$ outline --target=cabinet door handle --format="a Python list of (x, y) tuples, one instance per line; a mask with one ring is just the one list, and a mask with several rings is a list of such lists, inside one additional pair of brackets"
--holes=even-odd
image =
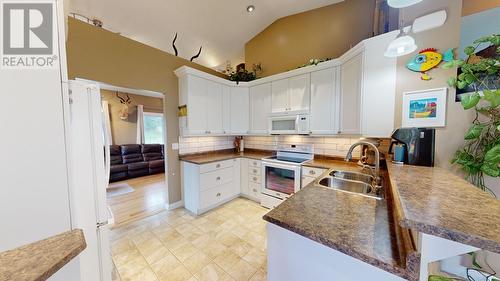
[(221, 193), (217, 193), (216, 196), (219, 197), (221, 196)]
[(309, 174), (313, 175), (317, 173), (313, 170), (311, 170), (310, 169)]
[(276, 196), (281, 197), (281, 194), (280, 193), (276, 193)]
[(254, 179), (252, 180), (257, 181), (257, 178), (255, 177), (252, 178)]
[(253, 188), (253, 192), (257, 192), (257, 189)]
[(221, 180), (221, 177), (217, 177), (216, 179), (217, 181)]
[(255, 169), (252, 170), (254, 171), (252, 172), (257, 173), (257, 170)]
[(216, 164), (216, 168), (220, 168), (222, 166), (220, 164)]

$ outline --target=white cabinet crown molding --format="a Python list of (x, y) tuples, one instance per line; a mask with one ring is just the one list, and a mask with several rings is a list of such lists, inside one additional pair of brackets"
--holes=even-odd
[(238, 87), (250, 87), (296, 76), (342, 65), (345, 62), (349, 60), (363, 51), (367, 44), (377, 41), (384, 41), (389, 39), (387, 38), (394, 38), (398, 35), (399, 31), (394, 31), (365, 39), (350, 49), (340, 57), (315, 65), (303, 67), (261, 78), (248, 82), (241, 82), (237, 83), (196, 69), (187, 66), (183, 66), (174, 71), (177, 77), (182, 77), (186, 75), (193, 75), (229, 86)]

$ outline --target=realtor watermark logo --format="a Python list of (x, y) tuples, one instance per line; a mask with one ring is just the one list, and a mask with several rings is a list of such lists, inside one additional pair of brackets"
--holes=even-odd
[(57, 67), (57, 57), (54, 51), (54, 32), (55, 28), (54, 23), (54, 3), (46, 2), (1, 1), (2, 28), (1, 61), (0, 67), (5, 68), (18, 69), (35, 68), (44, 69)]

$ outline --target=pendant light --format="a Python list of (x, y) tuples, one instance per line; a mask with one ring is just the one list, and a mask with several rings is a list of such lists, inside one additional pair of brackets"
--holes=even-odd
[(411, 27), (402, 28), (398, 36), (390, 43), (385, 52), (383, 56), (390, 57), (396, 57), (405, 55), (414, 52), (417, 48), (414, 38), (407, 34), (410, 28)]
[(418, 3), (424, 0), (387, 0), (387, 4), (391, 7), (396, 8), (402, 8), (410, 6)]

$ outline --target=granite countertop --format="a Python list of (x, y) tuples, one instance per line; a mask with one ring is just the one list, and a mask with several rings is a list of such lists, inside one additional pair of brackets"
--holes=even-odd
[(445, 169), (404, 165), (400, 166), (388, 162), (387, 166), (390, 177), (391, 184), (398, 199), (395, 203), (395, 208), (400, 214), (400, 225), (420, 232), (429, 234), (494, 252), (500, 254), (500, 202), (485, 192), (478, 189), (462, 178), (451, 173)]
[(303, 166), (310, 167), (330, 169), (337, 169), (347, 171), (354, 171), (361, 172), (362, 168), (359, 166), (354, 164), (356, 160), (352, 160), (351, 162), (347, 162), (339, 158), (329, 157), (315, 157), (314, 159), (306, 162), (302, 164)]
[(86, 242), (82, 230), (77, 229), (72, 231), (67, 232), (5, 252), (0, 253), (0, 280), (33, 281), (46, 280), (70, 261), (86, 248)]
[[(272, 210), (264, 216), (265, 220), (306, 237), (341, 252), (409, 280), (415, 280), (414, 268), (418, 268), (418, 260), (407, 256), (408, 252), (400, 249), (402, 242), (396, 226), (389, 198), (381, 200), (351, 194), (319, 186), (313, 182)], [(325, 159), (310, 161), (304, 165), (315, 167), (358, 171), (362, 169), (355, 164)]]
[(265, 157), (272, 156), (274, 153), (271, 151), (258, 150), (248, 149), (243, 152), (236, 152), (232, 150), (223, 150), (212, 152), (192, 154), (190, 155), (180, 155), (179, 158), (182, 161), (189, 162), (195, 164), (205, 164), (220, 161), (243, 157), (245, 158), (256, 159), (260, 160), (260, 159)]

